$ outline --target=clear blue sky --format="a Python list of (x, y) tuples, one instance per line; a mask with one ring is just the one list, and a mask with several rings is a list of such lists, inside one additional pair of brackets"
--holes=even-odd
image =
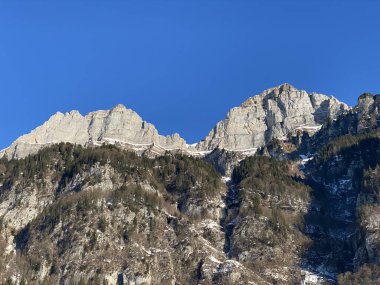
[(8, 146), (14, 139), (41, 124), (57, 111), (79, 110), (83, 114), (99, 109), (108, 109), (119, 103), (133, 109), (146, 120), (153, 123), (163, 135), (178, 132), (190, 143), (200, 140), (231, 108), (267, 88), (287, 82), (298, 88), (333, 95), (351, 105), (355, 105), (357, 96), (366, 91), (380, 94), (380, 26), (379, 21), (380, 1), (221, 1), (194, 0), (188, 1), (0, 1), (0, 148)]

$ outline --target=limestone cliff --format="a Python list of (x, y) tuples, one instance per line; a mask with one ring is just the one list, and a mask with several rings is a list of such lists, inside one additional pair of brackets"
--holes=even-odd
[(333, 118), (350, 109), (347, 105), (330, 96), (314, 93), (309, 94), (305, 91), (299, 90), (288, 84), (284, 84), (267, 90), (260, 94), (252, 97), (245, 101), (241, 106), (231, 109), (224, 120), (220, 121), (208, 135), (206, 138), (197, 145), (197, 150), (212, 150), (217, 147), (229, 150), (242, 151), (249, 151), (253, 152), (273, 139), (286, 139), (288, 134), (297, 129), (303, 130), (313, 133), (321, 126), (328, 117)]
[(83, 116), (77, 111), (73, 111), (64, 114), (59, 112), (54, 115), (46, 122), (29, 133), (18, 138), (11, 146), (0, 153), (0, 156), (4, 155), (9, 158), (21, 158), (34, 153), (40, 149), (49, 145), (62, 142), (67, 142), (80, 145), (93, 144), (101, 144), (106, 143), (119, 144), (127, 148), (139, 151), (145, 150), (154, 145), (161, 150), (182, 149), (186, 147), (185, 141), (177, 134), (169, 136), (161, 136), (153, 125), (144, 121), (136, 112), (122, 105), (118, 105), (112, 109), (96, 111)]
[[(0, 157), (5, 156), (9, 158), (22, 158), (52, 144), (66, 142), (83, 145), (100, 145), (106, 143), (115, 144), (123, 148), (135, 151), (139, 153), (146, 152), (153, 154), (162, 154), (166, 151), (176, 151), (185, 152), (197, 156), (202, 156), (218, 147), (230, 151), (242, 152), (246, 155), (254, 154), (257, 148), (261, 147), (275, 138), (285, 140), (290, 133), (299, 130), (315, 133), (328, 117), (334, 118), (350, 109), (347, 105), (332, 97), (315, 93), (309, 94), (305, 91), (296, 89), (287, 83), (267, 90), (256, 96), (249, 98), (241, 106), (230, 110), (226, 119), (218, 123), (206, 138), (194, 146), (190, 146), (177, 134), (169, 136), (161, 136), (153, 125), (144, 121), (136, 112), (122, 105), (118, 105), (110, 110), (95, 111), (83, 116), (77, 111), (72, 111), (64, 114), (59, 112), (54, 115), (46, 122), (29, 133), (20, 137), (8, 148), (0, 152)], [(362, 98), (363, 104), (370, 107), (369, 96)]]

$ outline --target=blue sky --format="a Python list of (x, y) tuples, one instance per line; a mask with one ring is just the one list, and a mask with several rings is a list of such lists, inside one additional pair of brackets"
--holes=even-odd
[(207, 1), (32, 1), (26, 1), (0, 1), (0, 148), (8, 146), (14, 139), (41, 124), (57, 111), (79, 110), (83, 114), (99, 109), (108, 109), (119, 103), (133, 109), (146, 120), (155, 124), (161, 134), (179, 133), (190, 143), (200, 140), (231, 108), (267, 88), (287, 82), (298, 88), (333, 95), (351, 105), (355, 105), (358, 95), (367, 91), (380, 94), (380, 29), (378, 16), (380, 1)]

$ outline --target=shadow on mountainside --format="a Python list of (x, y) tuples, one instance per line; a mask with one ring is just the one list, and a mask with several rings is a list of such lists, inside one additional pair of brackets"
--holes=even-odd
[(353, 261), (355, 253), (353, 243), (357, 227), (356, 222), (356, 201), (358, 192), (351, 187), (350, 181), (346, 180), (346, 182), (339, 185), (323, 185), (313, 181), (309, 183), (313, 190), (313, 195), (308, 213), (305, 217), (305, 233), (313, 242), (311, 246), (304, 255), (302, 264), (303, 268), (313, 272), (324, 278), (335, 282), (338, 274), (348, 271), (353, 270)]

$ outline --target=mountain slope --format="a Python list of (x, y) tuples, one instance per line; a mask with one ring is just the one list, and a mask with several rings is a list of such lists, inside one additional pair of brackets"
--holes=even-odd
[(0, 285), (7, 277), (19, 283), (23, 280), (29, 284), (238, 284), (268, 284), (263, 277), (241, 263), (226, 256), (224, 252), (225, 235), (220, 225), (225, 209), (224, 197), (227, 190), (218, 173), (204, 160), (178, 155), (166, 155), (152, 159), (121, 150), (114, 146), (105, 146), (84, 148), (67, 144), (59, 144), (41, 150), (36, 154), (20, 160), (0, 159), (0, 262)]

